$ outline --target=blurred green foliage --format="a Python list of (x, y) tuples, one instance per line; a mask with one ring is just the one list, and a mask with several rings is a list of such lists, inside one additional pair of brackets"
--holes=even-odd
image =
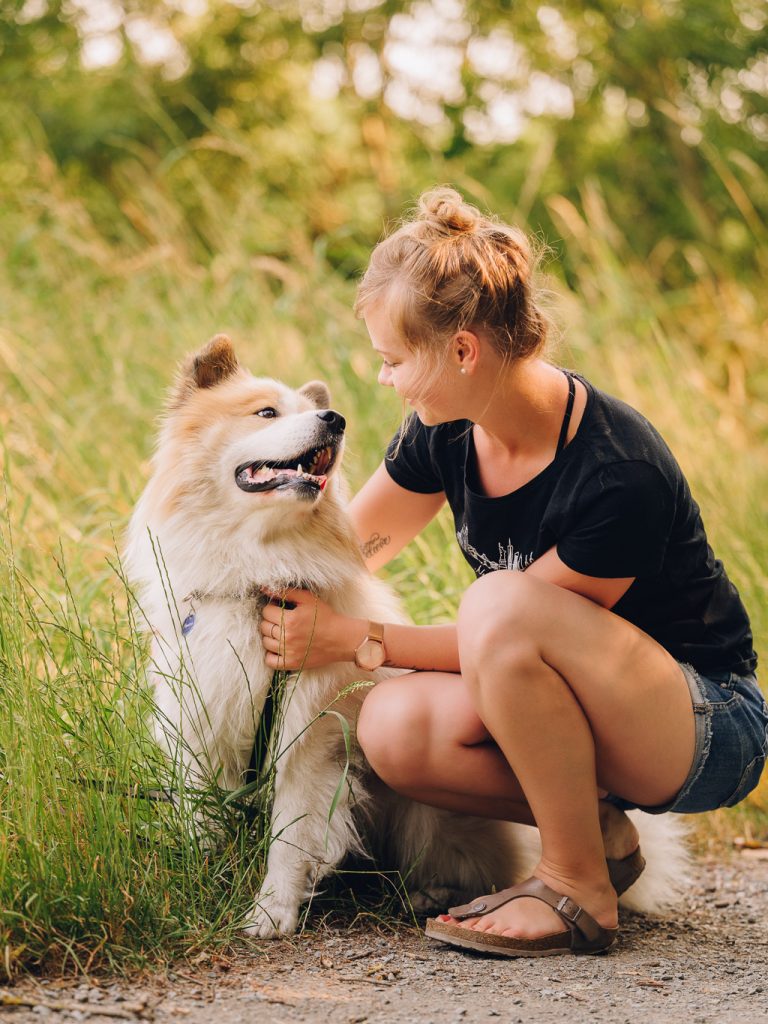
[[(152, 175), (186, 208), (189, 256), (204, 263), (227, 245), (198, 201), (196, 180), (229, 204), (251, 193), (253, 252), (295, 258), (319, 238), (334, 265), (348, 274), (358, 270), (384, 219), (397, 215), (419, 189), (436, 181), (455, 181), (479, 201), (555, 240), (561, 232), (545, 201), (552, 192), (577, 202), (585, 185), (599, 180), (611, 218), (637, 257), (656, 256), (659, 279), (673, 288), (697, 275), (697, 252), (716, 270), (743, 276), (762, 273), (768, 200), (764, 151), (768, 136), (768, 52), (765, 5), (755, 0), (647, 0), (639, 5), (613, 0), (556, 3), (419, 0), (403, 3), (356, 0), (283, 0), (240, 2), (16, 0), (0, 9), (0, 94), (3, 106), (2, 186), (19, 188), (34, 174), (9, 135), (19, 123), (44, 139), (52, 157), (79, 187), (105, 236), (156, 239), (153, 224), (132, 201), (137, 176)], [(493, 141), (493, 116), (504, 109), (524, 127), (515, 141)], [(337, 95), (320, 98), (309, 88), (318, 63), (336, 77)], [(424, 45), (421, 75), (402, 67), (402, 41)], [(98, 45), (113, 50), (114, 63), (98, 66)], [(150, 44), (175, 39), (162, 58)], [(403, 92), (414, 110), (403, 114)]]

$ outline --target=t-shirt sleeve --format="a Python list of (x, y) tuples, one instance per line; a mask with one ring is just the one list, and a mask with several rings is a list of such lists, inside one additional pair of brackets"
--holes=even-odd
[(640, 461), (627, 461), (602, 467), (585, 482), (577, 498), (564, 535), (557, 540), (557, 552), (562, 561), (574, 571), (594, 577), (609, 578), (648, 577), (658, 574), (662, 567), (674, 517), (674, 497), (670, 486), (659, 469), (651, 464)]
[(390, 442), (385, 457), (385, 465), (390, 476), (399, 486), (411, 491), (421, 493), (435, 493), (443, 491), (444, 487), (434, 455), (434, 439), (432, 435), (435, 429), (425, 427), (414, 413), (406, 421), (403, 428), (396, 433)]

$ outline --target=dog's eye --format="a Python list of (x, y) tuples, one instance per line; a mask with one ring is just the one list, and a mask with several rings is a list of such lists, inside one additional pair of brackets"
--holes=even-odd
[(255, 415), (260, 416), (264, 418), (274, 418), (278, 416), (277, 410), (272, 407), (266, 407), (255, 412)]

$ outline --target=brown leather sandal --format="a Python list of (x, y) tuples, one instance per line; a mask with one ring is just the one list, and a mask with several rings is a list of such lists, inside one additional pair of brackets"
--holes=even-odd
[(456, 946), (486, 953), (510, 957), (551, 955), (568, 953), (581, 954), (605, 952), (615, 944), (619, 928), (607, 929), (600, 925), (581, 907), (568, 897), (558, 893), (535, 876), (524, 882), (491, 895), (481, 897), (471, 903), (449, 909), (448, 914), (459, 920), (482, 916), (513, 900), (523, 897), (533, 897), (541, 900), (553, 908), (568, 926), (568, 930), (534, 939), (512, 937), (460, 927), (435, 919), (427, 920), (426, 929), (427, 937)]
[(608, 872), (611, 883), (617, 894), (621, 895), (635, 883), (642, 873), (646, 865), (646, 861), (642, 855), (638, 846), (633, 853), (622, 859), (607, 859)]

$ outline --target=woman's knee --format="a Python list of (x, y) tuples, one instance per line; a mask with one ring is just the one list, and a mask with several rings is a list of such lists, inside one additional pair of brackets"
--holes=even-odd
[(389, 680), (378, 684), (365, 698), (357, 724), (357, 740), (369, 764), (384, 781), (396, 788), (396, 782), (413, 776), (422, 760), (431, 730), (429, 710), (417, 693), (395, 680)]
[(472, 693), (502, 676), (511, 685), (516, 678), (524, 677), (526, 667), (540, 658), (539, 646), (531, 612), (541, 596), (532, 580), (528, 580), (523, 573), (502, 570), (486, 574), (470, 585), (461, 602), (457, 622), (458, 641), (461, 672)]

